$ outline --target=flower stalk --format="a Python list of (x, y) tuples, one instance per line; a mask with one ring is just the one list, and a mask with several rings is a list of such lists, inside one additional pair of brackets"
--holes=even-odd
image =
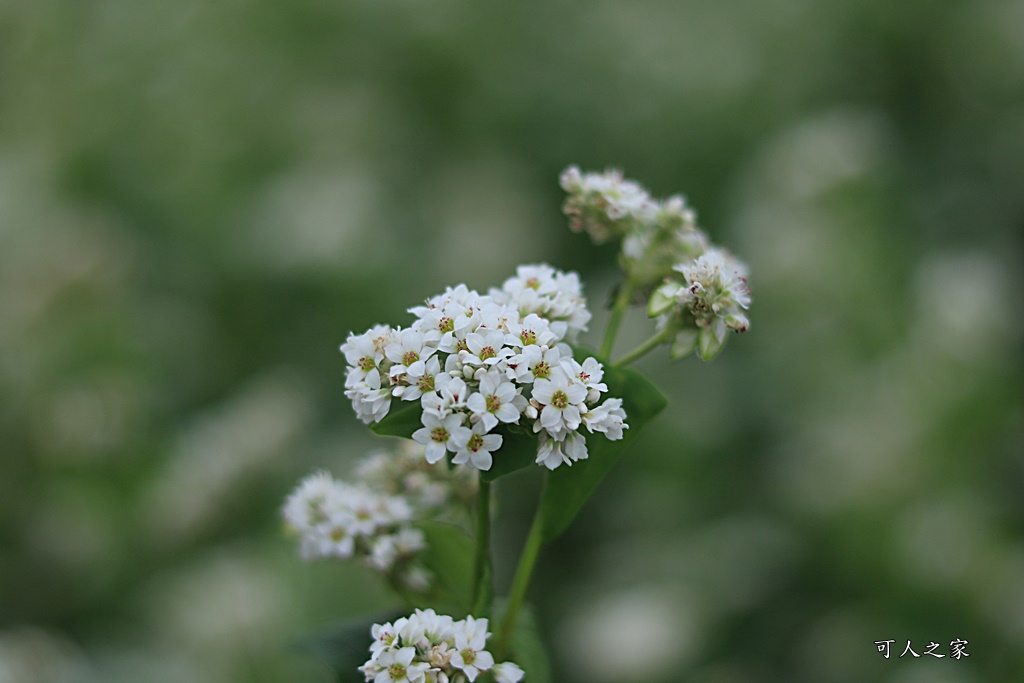
[(543, 521), (541, 515), (541, 507), (538, 503), (538, 508), (522, 552), (508, 597), (504, 615), (500, 626), (496, 650), (497, 657), (500, 659), (508, 655), (519, 612), (522, 606), (539, 554), (543, 539)]
[(488, 616), (490, 609), (490, 603), (493, 595), (492, 576), (492, 570), (490, 556), (490, 527), (491, 483), (480, 479), (478, 491), (476, 517), (477, 521), (476, 544), (472, 592), (470, 602), (474, 614), (484, 617)]

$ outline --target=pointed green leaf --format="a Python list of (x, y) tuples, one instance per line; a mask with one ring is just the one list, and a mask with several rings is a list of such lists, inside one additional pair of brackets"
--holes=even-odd
[(492, 466), (490, 470), (480, 472), (481, 479), (485, 481), (493, 481), (500, 477), (520, 470), (534, 464), (536, 460), (538, 444), (538, 439), (536, 435), (518, 431), (513, 432), (505, 427), (499, 427), (497, 431), (503, 438), (502, 446), (494, 452)]
[(606, 366), (605, 382), (608, 386), (607, 396), (622, 398), (628, 426), (621, 441), (610, 441), (599, 433), (587, 435), (589, 457), (570, 466), (562, 466), (549, 473), (549, 477), (541, 503), (541, 513), (544, 526), (544, 538), (547, 543), (560, 535), (568, 526), (599, 483), (625, 453), (644, 425), (667, 406), (667, 398), (640, 373), (632, 369)]
[(422, 407), (418, 401), (392, 401), (391, 409), (381, 421), (370, 426), (371, 431), (381, 436), (394, 436), (406, 438), (411, 438), (412, 433), (422, 427), (421, 420)]

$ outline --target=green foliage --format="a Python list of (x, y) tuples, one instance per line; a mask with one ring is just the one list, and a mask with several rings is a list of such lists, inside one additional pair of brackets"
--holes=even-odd
[(412, 433), (422, 427), (420, 417), (422, 410), (420, 403), (399, 401), (393, 403), (388, 413), (381, 421), (370, 426), (371, 430), (376, 434), (383, 436), (393, 436), (405, 438), (411, 438)]
[(462, 528), (452, 524), (437, 522), (424, 522), (416, 526), (424, 532), (427, 548), (421, 557), (426, 567), (435, 577), (430, 594), (416, 606), (420, 608), (430, 607), (441, 613), (454, 616), (469, 613), (473, 605), (470, 605), (473, 576), (474, 541)]
[(297, 649), (313, 657), (329, 667), (336, 675), (337, 683), (360, 683), (366, 679), (357, 669), (369, 659), (369, 645), (371, 641), (371, 627), (376, 623), (390, 622), (404, 615), (404, 610), (396, 610), (369, 617), (357, 617), (340, 622), (318, 633), (299, 640), (295, 645)]
[[(519, 610), (515, 627), (510, 640), (510, 652), (508, 659), (519, 665), (524, 671), (523, 683), (550, 683), (552, 679), (551, 667), (546, 647), (532, 606), (528, 603), (523, 603)], [(500, 618), (504, 616), (505, 604), (500, 602), (496, 605), (495, 618), (491, 622), (492, 628), (500, 622)], [(495, 647), (493, 638), (489, 643), (490, 647)], [(491, 650), (496, 657), (501, 656)], [(505, 661), (496, 659), (496, 662)]]
[(601, 435), (592, 435), (588, 440), (589, 459), (575, 463), (570, 467), (560, 467), (550, 473), (541, 503), (541, 512), (545, 541), (551, 541), (565, 531), (596, 487), (627, 451), (644, 425), (652, 419), (667, 406), (667, 398), (640, 373), (630, 368), (618, 368), (606, 366), (605, 382), (608, 386), (608, 395), (622, 398), (629, 426), (620, 441), (609, 441)]

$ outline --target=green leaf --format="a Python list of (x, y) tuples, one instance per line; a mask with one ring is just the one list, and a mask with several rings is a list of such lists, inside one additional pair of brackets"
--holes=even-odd
[(500, 426), (496, 433), (502, 434), (503, 439), (502, 446), (493, 453), (493, 462), (490, 470), (479, 472), (482, 480), (491, 482), (502, 476), (518, 471), (534, 464), (536, 460), (538, 444), (538, 439), (536, 435), (523, 432), (513, 432)]
[[(521, 667), (524, 672), (523, 683), (551, 683), (552, 677), (550, 663), (546, 648), (541, 638), (537, 622), (531, 605), (524, 603), (520, 608), (509, 645), (510, 653), (508, 659)], [(491, 623), (499, 623), (504, 614), (505, 604), (500, 602), (496, 605), (495, 616)]]
[(393, 401), (391, 408), (388, 413), (381, 421), (370, 426), (371, 431), (381, 436), (394, 436), (406, 438), (411, 438), (412, 433), (422, 426), (420, 416), (422, 412), (421, 404), (417, 401)]
[(324, 663), (335, 672), (339, 683), (362, 683), (365, 679), (364, 675), (357, 669), (369, 659), (369, 647), (372, 641), (371, 628), (373, 624), (390, 622), (404, 615), (404, 611), (393, 611), (369, 617), (359, 617), (343, 621), (331, 626), (319, 633), (298, 640), (294, 645), (298, 650), (307, 654)]
[(640, 373), (632, 369), (606, 366), (604, 381), (608, 386), (607, 396), (622, 398), (628, 426), (621, 441), (610, 441), (601, 434), (587, 434), (587, 441), (589, 457), (570, 466), (562, 466), (550, 473), (541, 502), (541, 514), (545, 542), (549, 542), (561, 534), (570, 524), (598, 484), (626, 452), (644, 425), (664, 409), (668, 399)]
[(418, 607), (431, 607), (441, 613), (450, 614), (468, 613), (472, 607), (470, 603), (472, 589), (475, 542), (466, 531), (457, 525), (440, 522), (424, 522), (416, 525), (423, 531), (427, 547), (420, 557), (424, 565), (434, 576), (434, 582), (430, 591), (424, 598), (424, 603)]

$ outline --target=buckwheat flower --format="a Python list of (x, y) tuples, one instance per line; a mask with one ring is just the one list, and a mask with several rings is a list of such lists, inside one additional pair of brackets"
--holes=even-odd
[(571, 166), (564, 171), (560, 178), (560, 184), (568, 194), (562, 209), (570, 221), (570, 228), (575, 232), (586, 231), (596, 243), (603, 243), (616, 236), (624, 234), (632, 224), (653, 221), (657, 214), (658, 206), (640, 185), (634, 181), (624, 179), (620, 171), (611, 169), (602, 174), (594, 173), (582, 174), (577, 166)]
[(494, 666), (491, 671), (497, 683), (519, 683), (522, 679), (524, 675), (523, 671), (519, 666), (512, 662), (502, 662)]
[(443, 459), (448, 451), (457, 452), (456, 443), (469, 440), (469, 429), (463, 426), (464, 417), (462, 413), (449, 414), (441, 420), (436, 415), (425, 411), (422, 415), (421, 421), (424, 426), (413, 433), (412, 437), (416, 442), (426, 445), (425, 454), (427, 462), (434, 464)]
[(374, 624), (371, 629), (371, 634), (375, 641), (370, 645), (371, 656), (371, 660), (376, 660), (381, 652), (391, 648), (396, 644), (399, 633), (408, 621), (405, 617), (396, 620), (394, 624), (389, 622), (384, 624)]
[(586, 399), (588, 390), (581, 382), (568, 376), (562, 367), (558, 366), (552, 370), (550, 379), (537, 379), (534, 383), (532, 398), (539, 402), (543, 407), (540, 412), (539, 424), (553, 436), (559, 438), (568, 431), (575, 431), (581, 423), (580, 405)]
[(346, 389), (345, 394), (351, 401), (358, 419), (365, 423), (378, 422), (384, 418), (389, 411), (391, 402), (391, 388), (383, 384), (379, 372), (374, 371), (367, 374), (364, 380)]
[(361, 381), (370, 371), (376, 371), (377, 365), (384, 359), (384, 348), (390, 341), (391, 329), (383, 325), (377, 325), (361, 335), (350, 334), (345, 343), (339, 347), (350, 367), (349, 374), (354, 382)]
[(601, 432), (610, 440), (620, 440), (623, 436), (622, 430), (628, 428), (625, 422), (626, 415), (622, 407), (622, 398), (608, 398), (601, 405), (590, 409), (582, 415), (583, 424), (591, 433)]
[(460, 352), (459, 359), (462, 363), (477, 366), (483, 365), (492, 366), (512, 355), (512, 351), (503, 345), (506, 334), (500, 330), (488, 330), (481, 333), (473, 332), (466, 335), (466, 342), (467, 350)]
[(421, 404), (425, 414), (430, 414), (441, 419), (445, 418), (454, 411), (464, 409), (470, 392), (468, 387), (463, 379), (442, 374), (435, 378), (436, 392), (425, 394), (421, 397)]
[(572, 358), (562, 359), (561, 364), (566, 373), (571, 377), (580, 381), (588, 389), (588, 403), (598, 400), (600, 393), (607, 392), (607, 385), (601, 382), (603, 378), (603, 365), (593, 357), (587, 357), (582, 365)]
[(417, 683), (423, 680), (425, 672), (429, 669), (429, 665), (421, 662), (413, 663), (417, 650), (413, 647), (404, 647), (397, 650), (388, 650), (382, 651), (376, 661), (378, 667), (382, 669), (372, 680), (376, 683)]
[(556, 335), (551, 331), (550, 322), (532, 312), (523, 318), (517, 318), (508, 324), (505, 343), (510, 347), (521, 348), (532, 345), (544, 346), (553, 345), (556, 340)]
[(327, 472), (318, 472), (303, 479), (293, 493), (287, 498), (283, 511), (283, 515), (287, 524), (297, 531), (304, 532), (327, 520), (323, 507), (325, 502), (334, 492), (335, 482)]
[(735, 307), (748, 308), (750, 303), (749, 289), (746, 283), (747, 270), (745, 265), (721, 249), (711, 249), (703, 255), (689, 263), (677, 265), (674, 269), (683, 275), (685, 283), (676, 295), (679, 303), (689, 306), (697, 317), (706, 317), (713, 316)]
[(508, 360), (506, 374), (519, 383), (528, 384), (534, 383), (538, 379), (551, 379), (552, 369), (559, 367), (563, 358), (562, 351), (559, 347), (549, 348), (545, 346), (526, 346), (521, 353)]
[(487, 633), (488, 619), (474, 620), (473, 616), (468, 616), (455, 631), (455, 652), (451, 655), (450, 664), (463, 672), (470, 682), (474, 681), (479, 674), (490, 669), (495, 664), (492, 655), (485, 650), (487, 637), (491, 634)]
[(400, 631), (402, 642), (413, 645), (422, 651), (430, 650), (432, 645), (447, 641), (454, 641), (453, 627), (455, 622), (450, 616), (437, 614), (433, 609), (421, 610), (417, 608)]
[(422, 334), (413, 329), (396, 330), (392, 335), (392, 341), (385, 349), (385, 355), (393, 364), (389, 371), (392, 381), (408, 372), (419, 376), (423, 375), (426, 361), (436, 350), (426, 345)]
[(405, 377), (406, 386), (395, 387), (392, 394), (404, 400), (409, 401), (420, 399), (422, 395), (433, 392), (436, 388), (435, 379), (441, 372), (440, 362), (437, 357), (432, 355), (425, 363), (414, 363), (407, 371)]
[(533, 313), (548, 321), (557, 342), (566, 339), (573, 340), (581, 331), (585, 331), (591, 315), (586, 305), (578, 275), (559, 271), (545, 264), (519, 266), (515, 276), (506, 280), (500, 289), (492, 289), (490, 294), (495, 300), (514, 306), (524, 318)]
[(502, 435), (490, 434), (482, 421), (473, 425), (467, 437), (465, 432), (460, 432), (455, 441), (457, 448), (456, 454), (452, 460), (452, 464), (463, 464), (468, 463), (473, 468), (486, 471), (490, 469), (493, 461), (492, 453), (501, 447), (503, 439)]
[(535, 462), (552, 470), (564, 464), (571, 466), (574, 462), (588, 458), (588, 453), (584, 437), (576, 432), (567, 432), (562, 440), (557, 440), (544, 432), (540, 432), (538, 454)]
[(527, 404), (526, 399), (518, 393), (513, 383), (503, 374), (496, 370), (489, 371), (480, 379), (479, 392), (472, 394), (467, 401), (467, 406), (471, 412), (471, 419), (483, 422), (486, 431), (492, 430), (499, 422), (508, 423), (517, 423)]

